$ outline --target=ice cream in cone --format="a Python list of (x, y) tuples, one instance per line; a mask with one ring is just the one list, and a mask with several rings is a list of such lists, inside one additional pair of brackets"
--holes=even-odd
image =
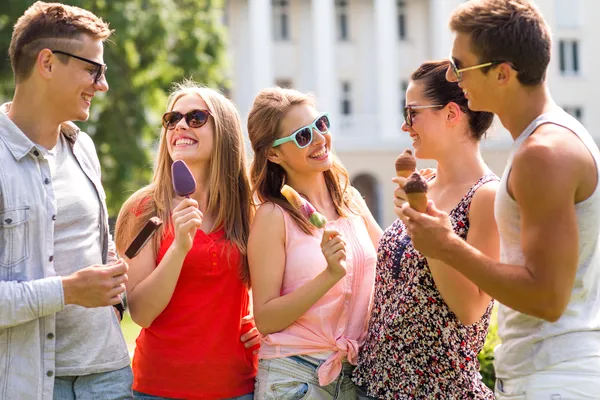
[(309, 221), (312, 225), (318, 228), (324, 227), (327, 222), (327, 220), (323, 215), (316, 211), (314, 207), (306, 200), (299, 195), (298, 192), (291, 187), (287, 185), (283, 185), (281, 192), (282, 194), (294, 208), (300, 211)]
[(397, 176), (407, 178), (414, 172), (416, 171), (416, 161), (410, 149), (405, 149), (403, 153), (399, 155), (395, 162), (395, 167)]
[(419, 173), (415, 172), (410, 175), (408, 179), (405, 183), (403, 189), (407, 196), (407, 200), (412, 208), (420, 212), (425, 212), (427, 208), (427, 186), (428, 188), (427, 182), (423, 179)]

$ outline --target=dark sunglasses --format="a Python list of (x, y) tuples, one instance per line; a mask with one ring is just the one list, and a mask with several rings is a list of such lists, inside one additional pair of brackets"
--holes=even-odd
[(94, 73), (94, 83), (97, 84), (106, 72), (107, 68), (106, 64), (101, 64), (96, 62), (73, 54), (58, 50), (51, 50), (53, 54), (60, 54), (80, 60), (95, 66)]
[(419, 109), (438, 108), (445, 107), (445, 105), (414, 105), (412, 106), (408, 106), (404, 107), (403, 114), (405, 121), (406, 124), (410, 127), (412, 127), (413, 122), (412, 118), (412, 110)]
[(294, 141), (298, 148), (305, 148), (313, 141), (313, 129), (315, 129), (322, 134), (327, 134), (331, 127), (328, 113), (324, 113), (318, 117), (310, 124), (300, 128), (287, 137), (280, 138), (274, 141), (272, 147), (276, 147), (289, 141)]
[(168, 130), (174, 129), (180, 120), (184, 118), (187, 124), (190, 128), (199, 128), (205, 125), (208, 120), (209, 116), (213, 114), (208, 110), (195, 109), (183, 114), (177, 111), (173, 111), (165, 113), (162, 118), (162, 126)]

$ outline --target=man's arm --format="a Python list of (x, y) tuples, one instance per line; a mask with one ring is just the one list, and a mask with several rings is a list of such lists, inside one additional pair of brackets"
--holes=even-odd
[(121, 295), (125, 290), (127, 266), (122, 260), (110, 266), (94, 265), (82, 269), (66, 277), (53, 277), (23, 282), (9, 281), (0, 281), (0, 329), (10, 328), (60, 311), (68, 304), (76, 304), (87, 308), (110, 306), (121, 301)]
[(61, 277), (52, 277), (24, 282), (8, 281), (0, 281), (0, 318), (0, 329), (5, 329), (26, 323), (31, 321), (60, 311), (64, 308), (63, 289)]
[(408, 207), (404, 207), (413, 240), (418, 242), (417, 248), (426, 254), (439, 259), (458, 270), (480, 287), (484, 291), (503, 304), (520, 312), (553, 322), (560, 318), (569, 301), (578, 263), (578, 233), (575, 209), (575, 196), (581, 177), (581, 154), (568, 146), (560, 146), (543, 136), (538, 139), (535, 134), (526, 143), (514, 159), (508, 187), (519, 207), (521, 220), (521, 245), (524, 257), (524, 265), (511, 265), (497, 263), (460, 239), (445, 227), (447, 215), (438, 211), (431, 202), (429, 215), (418, 213)]

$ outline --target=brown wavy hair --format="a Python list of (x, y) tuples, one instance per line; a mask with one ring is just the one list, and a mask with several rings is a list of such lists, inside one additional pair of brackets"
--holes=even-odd
[[(547, 69), (551, 58), (552, 43), (550, 30), (537, 6), (530, 0), (472, 0), (462, 4), (454, 10), (449, 23), (451, 30), (469, 35), (473, 51), (478, 57), (480, 62), (500, 61), (513, 63), (517, 70), (517, 78), (520, 83), (527, 86), (538, 85), (545, 81)], [(482, 72), (486, 73), (492, 67), (483, 67)]]
[[(247, 128), (250, 141), (255, 154), (250, 170), (253, 195), (261, 202), (271, 202), (278, 205), (287, 211), (301, 230), (310, 235), (315, 229), (304, 215), (294, 208), (283, 196), (280, 191), (286, 180), (285, 170), (279, 165), (268, 160), (269, 152), (275, 140), (281, 136), (281, 122), (290, 108), (299, 105), (306, 105), (316, 108), (315, 98), (296, 90), (276, 87), (262, 90), (255, 99), (249, 114)], [(332, 167), (324, 173), (325, 182), (334, 204), (337, 213), (341, 216), (347, 216), (349, 212), (360, 214), (359, 208), (355, 202), (349, 181), (349, 174), (335, 155), (331, 154), (333, 161)]]
[[(191, 94), (195, 94), (204, 100), (213, 117), (214, 125), (214, 139), (209, 166), (210, 170), (210, 189), (207, 212), (217, 216), (211, 231), (224, 228), (226, 238), (240, 251), (242, 262), (240, 277), (246, 283), (250, 282), (247, 259), (247, 242), (254, 211), (250, 197), (250, 187), (247, 170), (246, 154), (240, 117), (236, 108), (231, 101), (215, 90), (201, 86), (189, 80), (176, 86), (168, 101), (167, 111), (172, 111), (175, 104), (182, 97)], [(130, 242), (152, 216), (159, 216), (165, 223), (153, 238), (154, 254), (157, 256), (161, 241), (166, 234), (174, 232), (171, 216), (175, 194), (172, 183), (171, 170), (172, 160), (167, 150), (166, 129), (162, 127), (152, 183), (134, 193), (123, 205), (118, 216), (115, 231), (116, 244), (119, 255), (123, 253)]]

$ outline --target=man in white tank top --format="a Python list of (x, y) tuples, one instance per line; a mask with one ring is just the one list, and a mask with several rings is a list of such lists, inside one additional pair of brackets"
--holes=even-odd
[(450, 26), (455, 35), (451, 56), (454, 65), (448, 70), (447, 79), (459, 82), (473, 110), (494, 112), (512, 135), (514, 142), (496, 199), (495, 212), (501, 240), (501, 262), (488, 258), (454, 234), (447, 214), (439, 211), (431, 201), (426, 214), (419, 213), (397, 198), (396, 206), (401, 208), (415, 247), (427, 256), (437, 258), (459, 271), (500, 302), (499, 334), (503, 343), (496, 351), (496, 394), (499, 399), (561, 399), (600, 398), (600, 192), (598, 185), (600, 154), (593, 139), (582, 125), (554, 104), (544, 81), (551, 51), (550, 32), (538, 9), (528, 0), (472, 0), (461, 5), (451, 16)]

